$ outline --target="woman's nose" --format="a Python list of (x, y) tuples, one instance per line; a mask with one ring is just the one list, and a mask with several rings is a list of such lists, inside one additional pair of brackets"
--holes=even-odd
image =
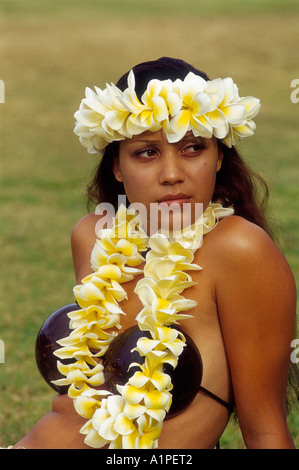
[(161, 160), (161, 168), (159, 176), (159, 180), (160, 184), (167, 185), (171, 185), (183, 182), (185, 178), (184, 168), (183, 167), (182, 162), (179, 157), (174, 150), (168, 150), (163, 154), (163, 158)]

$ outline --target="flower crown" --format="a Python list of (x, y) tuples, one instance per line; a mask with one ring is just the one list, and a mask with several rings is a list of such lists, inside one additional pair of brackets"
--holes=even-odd
[(78, 110), (74, 115), (77, 121), (74, 130), (82, 145), (87, 148), (89, 153), (98, 153), (102, 155), (105, 148), (109, 143), (126, 139), (142, 133), (149, 130), (153, 132), (163, 129), (170, 143), (179, 142), (188, 131), (192, 131), (194, 135), (209, 138), (213, 136), (222, 140), (224, 144), (231, 148), (240, 138), (253, 135), (256, 125), (252, 119), (258, 114), (260, 107), (260, 100), (253, 97), (239, 97), (238, 88), (231, 78), (219, 78), (207, 81), (191, 72), (186, 76), (184, 80), (178, 79), (174, 81), (153, 79), (149, 81), (146, 90), (139, 101), (135, 91), (135, 79), (133, 69), (128, 76), (128, 87), (123, 92), (112, 83), (102, 90), (97, 87), (93, 90), (86, 88), (86, 96), (82, 101)]

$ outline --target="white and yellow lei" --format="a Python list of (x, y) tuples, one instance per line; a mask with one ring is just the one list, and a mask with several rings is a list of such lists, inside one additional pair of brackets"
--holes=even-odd
[[(80, 432), (86, 435), (84, 443), (96, 449), (107, 445), (111, 448), (157, 448), (164, 418), (172, 403), (172, 385), (170, 376), (163, 372), (163, 363), (170, 363), (174, 368), (186, 343), (183, 334), (171, 326), (190, 316), (183, 312), (192, 309), (197, 303), (182, 296), (183, 291), (194, 284), (191, 276), (184, 271), (201, 270), (200, 266), (193, 264), (194, 254), (201, 244), (203, 235), (211, 231), (219, 219), (232, 214), (234, 210), (211, 203), (193, 227), (168, 237), (162, 233), (153, 234), (149, 239), (143, 230), (141, 221), (135, 212), (122, 206), (118, 209), (112, 229), (102, 230), (91, 255), (91, 262), (94, 272), (83, 279), (81, 284), (74, 287), (74, 294), (80, 309), (69, 313), (71, 334), (58, 342), (62, 346), (55, 354), (62, 359), (76, 359), (73, 363), (65, 365), (58, 361), (58, 370), (66, 377), (55, 382), (60, 385), (69, 385), (68, 396), (73, 399), (76, 412), (88, 420)], [(101, 359), (118, 333), (122, 311), (118, 304), (128, 296), (121, 285), (133, 279), (135, 275), (143, 273), (144, 277), (138, 281), (135, 290), (143, 306), (136, 318), (140, 331), (150, 331), (151, 339), (143, 337), (138, 340), (135, 348), (144, 359), (143, 364), (130, 364), (139, 367), (124, 386), (117, 386), (119, 394), (115, 395), (104, 389), (98, 389), (105, 384), (104, 371)], [(144, 269), (136, 268), (145, 261)], [(141, 254), (148, 249), (145, 260)]]

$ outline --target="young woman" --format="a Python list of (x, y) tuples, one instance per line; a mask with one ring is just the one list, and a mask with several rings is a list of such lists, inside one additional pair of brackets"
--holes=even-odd
[[(148, 448), (171, 449), (214, 448), (226, 427), (231, 413), (235, 408), (247, 448), (295, 448), (286, 421), (286, 390), (290, 366), (291, 342), (294, 336), (296, 295), (294, 279), (286, 260), (273, 241), (254, 183), (256, 177), (243, 161), (234, 146), (238, 138), (253, 134), (255, 126), (252, 120), (259, 110), (259, 101), (250, 97), (240, 99), (236, 85), (229, 79), (209, 80), (207, 76), (183, 61), (169, 58), (138, 64), (116, 84), (95, 92), (89, 90), (77, 114), (76, 132), (81, 142), (91, 153), (98, 152), (102, 157), (89, 190), (89, 200), (98, 204), (109, 203), (116, 211), (120, 195), (126, 195), (127, 207), (142, 207), (145, 215), (141, 221), (121, 206), (114, 226), (106, 229), (106, 216), (98, 211), (88, 214), (76, 224), (72, 234), (72, 246), (77, 285), (74, 290), (79, 307), (70, 314), (72, 334), (60, 342), (60, 359), (73, 358), (74, 363), (58, 366), (65, 379), (57, 383), (69, 387), (68, 394), (60, 393), (54, 400), (52, 410), (15, 446), (29, 448)], [(165, 220), (166, 213), (169, 231), (166, 235), (156, 234)], [(195, 228), (189, 240), (187, 235), (190, 227)], [(187, 222), (181, 220), (189, 207)], [(203, 209), (198, 224), (198, 206)], [(128, 354), (128, 363), (121, 362)]]

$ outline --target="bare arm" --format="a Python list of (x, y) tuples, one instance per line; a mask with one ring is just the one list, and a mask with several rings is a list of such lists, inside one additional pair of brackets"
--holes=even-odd
[[(84, 442), (83, 435), (79, 433), (80, 428), (86, 423), (85, 419), (78, 415), (74, 408), (72, 400), (66, 395), (56, 395), (53, 401), (52, 410), (39, 420), (26, 436), (19, 441), (14, 447), (22, 446), (27, 449), (67, 449), (89, 448)], [(93, 214), (89, 214), (80, 220), (75, 226), (72, 232), (71, 242), (76, 279), (77, 283), (81, 282), (82, 278), (91, 273), (92, 269), (90, 265), (90, 255), (96, 240), (95, 229), (95, 225), (99, 218)]]
[(235, 218), (223, 226), (221, 253), (218, 258), (226, 267), (219, 266), (216, 292), (220, 321), (231, 371), (236, 406), (240, 425), (247, 448), (295, 448), (286, 423), (285, 397), (291, 350), (290, 345), (294, 335), (296, 294), (294, 280), (288, 264), (274, 243), (261, 229), (239, 218)]

